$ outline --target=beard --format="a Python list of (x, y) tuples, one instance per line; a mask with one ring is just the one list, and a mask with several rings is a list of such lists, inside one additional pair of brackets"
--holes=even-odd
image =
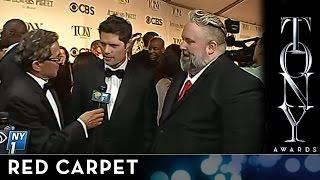
[(186, 72), (191, 73), (191, 74), (199, 72), (203, 67), (205, 67), (208, 61), (208, 60), (204, 58), (204, 57), (200, 55), (196, 55), (189, 52), (190, 51), (182, 50), (181, 55), (180, 62), (182, 70)]

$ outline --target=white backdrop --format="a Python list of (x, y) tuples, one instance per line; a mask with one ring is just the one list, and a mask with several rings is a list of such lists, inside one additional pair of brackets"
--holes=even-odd
[[(181, 43), (181, 34), (183, 26), (186, 23), (189, 10), (171, 5), (159, 0), (77, 0), (73, 1), (67, 0), (0, 0), (0, 24), (1, 28), (6, 21), (10, 19), (17, 18), (24, 20), (27, 24), (29, 30), (39, 28), (54, 31), (59, 34), (59, 41), (60, 45), (65, 46), (69, 51), (71, 55), (75, 56), (80, 51), (88, 49), (92, 41), (99, 39), (98, 28), (99, 24), (111, 14), (116, 13), (131, 22), (133, 27), (133, 33), (140, 32), (143, 34), (148, 31), (156, 31), (165, 41), (167, 46), (173, 43), (177, 44)], [(237, 40), (244, 39), (261, 35), (261, 27), (241, 22), (240, 32), (236, 37)], [(71, 61), (74, 59), (71, 56)], [(220, 19), (224, 21), (225, 18)]]

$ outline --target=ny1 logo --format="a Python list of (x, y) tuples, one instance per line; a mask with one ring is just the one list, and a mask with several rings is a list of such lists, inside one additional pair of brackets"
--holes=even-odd
[[(4, 152), (4, 149), (5, 149), (10, 152), (8, 153), (11, 154), (15, 154), (15, 153), (17, 150), (21, 152), (25, 151), (27, 143), (29, 131), (17, 131), (13, 130), (16, 128), (13, 126), (7, 126), (2, 130), (0, 132), (0, 152)], [(6, 146), (5, 148), (1, 144), (5, 142), (6, 140), (8, 141)]]
[[(300, 23), (305, 23), (307, 26), (307, 32), (311, 32), (311, 18), (306, 17), (281, 17), (281, 34), (283, 34), (285, 26), (289, 24), (290, 21), (293, 26), (292, 33), (292, 42), (285, 45), (282, 50), (280, 56), (280, 65), (283, 72), (279, 73), (283, 76), (284, 88), (284, 100), (282, 104), (279, 108), (282, 109), (291, 125), (291, 139), (284, 142), (306, 142), (298, 138), (298, 126), (304, 116), (310, 108), (314, 108), (309, 103), (309, 93), (308, 88), (310, 75), (314, 73), (309, 72), (312, 64), (312, 56), (310, 51), (308, 47), (300, 40), (299, 36), (300, 28), (305, 26), (299, 26)], [(304, 71), (298, 73), (301, 75), (294, 75), (290, 74), (287, 67), (290, 62), (290, 57), (294, 56), (304, 57)], [(298, 104), (293, 105), (288, 102), (290, 100), (287, 89), (287, 83), (293, 91), (298, 100)], [(297, 108), (301, 110), (301, 115), (293, 112), (297, 112)], [(302, 85), (306, 86), (301, 86), (301, 78), (304, 82)], [(301, 92), (305, 89), (305, 93)]]
[(155, 11), (158, 11), (160, 8), (160, 2), (159, 2), (155, 0), (147, 0), (149, 8)]
[(71, 26), (71, 28), (73, 31), (73, 35), (75, 36), (86, 37), (84, 38), (90, 37), (91, 33), (91, 29), (92, 29), (91, 27), (81, 26)]
[(78, 5), (77, 3), (73, 2), (71, 4), (70, 2), (69, 8), (71, 11), (75, 13), (76, 12), (79, 10), (82, 13), (94, 15), (95, 11), (94, 12), (94, 8), (95, 7), (84, 4), (82, 4)]

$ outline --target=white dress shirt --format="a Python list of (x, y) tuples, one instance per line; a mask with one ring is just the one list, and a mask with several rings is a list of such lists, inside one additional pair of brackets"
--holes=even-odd
[[(113, 110), (114, 104), (115, 104), (118, 93), (122, 80), (123, 79), (119, 79), (117, 76), (113, 75), (110, 77), (105, 77), (105, 82), (107, 85), (107, 93), (110, 93), (110, 101), (108, 105), (107, 103), (108, 116), (109, 121)], [(122, 65), (115, 69), (111, 67), (105, 63), (105, 68), (107, 67), (114, 71), (117, 70), (125, 70), (126, 66), (127, 66), (128, 60), (126, 59)]]
[[(213, 60), (209, 63), (200, 71), (195, 75), (194, 75), (192, 78), (188, 72), (188, 75), (183, 84), (183, 85), (187, 82), (186, 81), (190, 80), (192, 84), (193, 85), (205, 70), (206, 69), (207, 69), (209, 65), (213, 63), (216, 59)], [(180, 94), (183, 88), (184, 87), (182, 86), (179, 92), (179, 94)]]
[(5, 55), (13, 48), (19, 44), (20, 43), (15, 43), (11, 45), (5, 50), (4, 56)]

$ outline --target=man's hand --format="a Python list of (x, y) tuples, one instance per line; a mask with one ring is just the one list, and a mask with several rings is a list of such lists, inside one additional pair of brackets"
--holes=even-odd
[(90, 129), (102, 124), (102, 122), (104, 118), (104, 109), (102, 108), (98, 109), (97, 109), (90, 111), (88, 111), (84, 113), (79, 117), (86, 125), (87, 129)]

